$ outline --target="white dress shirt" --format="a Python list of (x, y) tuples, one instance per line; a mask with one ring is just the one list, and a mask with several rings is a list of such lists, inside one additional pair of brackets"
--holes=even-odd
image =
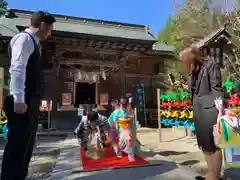
[(20, 33), (16, 35), (12, 38), (10, 42), (11, 50), (11, 63), (9, 71), (10, 73), (10, 86), (9, 84), (10, 89), (10, 93), (14, 98), (14, 102), (19, 103), (24, 103), (25, 101), (25, 85), (26, 67), (30, 56), (34, 51), (34, 43), (30, 35), (28, 34), (31, 34), (37, 44), (39, 45), (39, 40), (36, 36), (34, 30), (27, 28), (25, 31), (28, 33)]

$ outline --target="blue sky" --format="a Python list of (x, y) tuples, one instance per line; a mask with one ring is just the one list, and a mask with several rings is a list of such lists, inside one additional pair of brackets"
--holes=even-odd
[(67, 14), (65, 15), (93, 18), (105, 20), (117, 21), (138, 24), (150, 25), (150, 29), (153, 34), (155, 34), (164, 26), (167, 16), (173, 14), (174, 8), (171, 0), (34, 0), (7, 0), (10, 8), (22, 9), (27, 10), (43, 10), (47, 11), (51, 13), (60, 14)]

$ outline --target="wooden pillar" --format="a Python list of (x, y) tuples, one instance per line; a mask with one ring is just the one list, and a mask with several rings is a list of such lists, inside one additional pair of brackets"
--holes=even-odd
[(157, 108), (158, 114), (158, 126), (159, 140), (161, 143), (163, 141), (162, 134), (161, 119), (161, 109), (160, 102), (161, 104), (160, 97), (160, 89), (157, 89), (157, 102), (158, 110)]
[(51, 95), (52, 103), (51, 120), (51, 127), (52, 129), (56, 129), (57, 127), (58, 111), (59, 93), (59, 84), (60, 86), (59, 79), (60, 61), (61, 56), (61, 52), (57, 50), (56, 49), (55, 43), (53, 43), (52, 46), (53, 55), (52, 58), (53, 68), (52, 72), (51, 87)]
[(95, 84), (95, 104), (98, 104), (96, 105), (100, 104), (99, 99), (99, 84), (101, 83), (97, 82)]
[(119, 64), (119, 82), (120, 88), (119, 86), (120, 93), (120, 97), (125, 97), (126, 92), (125, 91), (125, 69), (124, 69), (125, 67), (126, 57), (122, 57), (121, 59), (120, 57)]
[(52, 103), (51, 120), (51, 128), (53, 129), (57, 128), (56, 124), (58, 123), (56, 122), (58, 117), (57, 115), (58, 111), (59, 93), (59, 75), (60, 63), (59, 65), (58, 60), (55, 60), (53, 63), (52, 80), (52, 89), (51, 87), (52, 91), (51, 95)]

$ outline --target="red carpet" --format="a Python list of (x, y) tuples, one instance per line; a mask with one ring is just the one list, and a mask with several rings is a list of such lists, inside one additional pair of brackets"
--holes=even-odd
[(136, 157), (136, 159), (134, 162), (130, 162), (128, 161), (128, 157), (126, 153), (124, 153), (122, 158), (117, 158), (112, 147), (108, 147), (104, 152), (104, 157), (102, 157), (98, 159), (93, 159), (89, 157), (87, 157), (83, 149), (81, 147), (80, 152), (80, 153), (82, 160), (82, 164), (83, 170), (93, 170), (105, 168), (113, 168), (127, 166), (142, 165), (149, 164), (149, 162), (140, 157)]

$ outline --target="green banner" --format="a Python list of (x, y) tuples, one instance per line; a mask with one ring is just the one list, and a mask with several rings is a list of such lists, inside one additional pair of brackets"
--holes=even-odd
[(135, 104), (137, 111), (137, 116), (138, 120), (145, 120), (145, 98), (144, 85), (140, 84), (142, 85), (134, 85), (134, 98)]
[(4, 89), (9, 90), (9, 86), (3, 83), (5, 82), (1, 79), (0, 80), (0, 86), (3, 86)]

